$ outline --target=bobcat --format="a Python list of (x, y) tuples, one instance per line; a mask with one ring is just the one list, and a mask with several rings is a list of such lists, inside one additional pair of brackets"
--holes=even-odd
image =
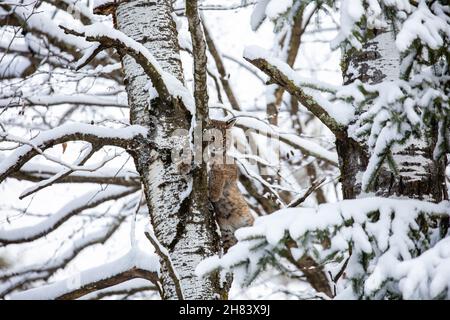
[(248, 206), (243, 196), (239, 191), (237, 182), (238, 178), (238, 169), (236, 164), (227, 156), (226, 152), (231, 143), (231, 138), (228, 130), (234, 125), (234, 121), (229, 121), (209, 120), (209, 125), (210, 129), (216, 129), (212, 146), (210, 144), (211, 157), (209, 161), (209, 197), (214, 207), (216, 214), (216, 218), (221, 231), (223, 247), (225, 254), (237, 241), (233, 233), (239, 228), (251, 225), (254, 220), (251, 214)]

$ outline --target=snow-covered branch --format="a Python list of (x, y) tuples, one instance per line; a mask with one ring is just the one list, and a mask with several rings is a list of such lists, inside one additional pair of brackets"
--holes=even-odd
[(326, 126), (334, 133), (336, 137), (345, 137), (345, 123), (340, 122), (341, 117), (334, 114), (340, 111), (331, 109), (328, 104), (324, 105), (325, 99), (320, 99), (311, 91), (307, 93), (304, 88), (333, 93), (337, 90), (335, 87), (312, 80), (300, 78), (293, 69), (283, 62), (271, 56), (270, 53), (258, 47), (247, 47), (244, 53), (244, 58), (269, 76), (271, 80), (281, 86), (293, 96), (297, 98), (299, 102), (317, 117)]
[[(138, 188), (140, 184), (139, 177), (136, 172), (122, 172), (121, 168), (109, 168), (101, 168), (93, 172), (89, 171), (80, 171), (71, 173), (70, 175), (59, 178), (53, 183), (91, 183), (107, 185), (118, 185)], [(60, 165), (50, 166), (42, 164), (39, 165), (31, 163), (26, 163), (20, 170), (12, 173), (9, 177), (20, 180), (24, 180), (34, 182), (38, 182), (49, 179), (61, 172), (65, 167)], [(3, 159), (3, 157), (0, 157), (0, 164)]]
[(99, 300), (107, 297), (116, 296), (122, 296), (123, 299), (128, 298), (135, 294), (146, 292), (153, 292), (158, 294), (158, 287), (150, 283), (146, 280), (141, 278), (137, 278), (101, 290), (96, 291), (79, 298), (81, 300)]
[(88, 41), (97, 43), (97, 47), (81, 59), (81, 64), (77, 67), (81, 67), (97, 55), (101, 48), (114, 48), (133, 57), (144, 70), (151, 80), (152, 84), (155, 88), (160, 98), (166, 101), (172, 101), (175, 99), (180, 98), (185, 108), (193, 114), (195, 113), (195, 104), (190, 93), (179, 80), (169, 73), (164, 71), (148, 49), (138, 42), (129, 37), (119, 30), (112, 29), (100, 23), (73, 29), (63, 26), (59, 26), (68, 34), (83, 37)]
[(316, 143), (307, 139), (300, 137), (295, 134), (281, 132), (275, 127), (261, 121), (260, 121), (244, 116), (238, 116), (239, 118), (238, 122), (235, 126), (245, 130), (255, 130), (256, 133), (262, 134), (275, 139), (278, 139), (282, 142), (296, 149), (301, 150), (304, 154), (312, 156), (331, 164), (337, 167), (338, 163), (337, 154), (328, 150)]
[(184, 300), (183, 289), (182, 289), (178, 273), (174, 267), (169, 253), (166, 248), (162, 246), (162, 245), (157, 239), (155, 235), (150, 230), (145, 232), (145, 235), (165, 265), (173, 281), (176, 288), (177, 295), (179, 300)]
[(201, 121), (204, 127), (208, 118), (208, 98), (207, 75), (207, 69), (205, 66), (207, 65), (206, 46), (205, 38), (198, 9), (198, 0), (185, 0), (186, 8), (186, 14), (188, 21), (192, 44), (192, 49), (194, 61), (194, 93), (196, 108), (196, 121)]
[(3, 297), (13, 291), (21, 288), (37, 281), (47, 280), (59, 270), (63, 269), (81, 253), (86, 248), (99, 244), (103, 244), (113, 236), (125, 220), (127, 216), (123, 215), (112, 219), (108, 220), (108, 224), (105, 228), (79, 236), (79, 237), (70, 241), (72, 242), (71, 247), (58, 255), (55, 259), (51, 259), (43, 264), (37, 264), (9, 270), (0, 273), (0, 281), (4, 282), (4, 284), (0, 286), (0, 297)]
[(89, 7), (88, 7), (83, 3), (77, 0), (42, 0), (54, 6), (59, 9), (63, 10), (70, 13), (75, 16), (79, 16), (80, 20), (83, 24), (93, 24), (96, 20)]
[(95, 291), (116, 285), (135, 278), (142, 278), (150, 281), (155, 284), (158, 282), (159, 264), (158, 257), (154, 255), (150, 255), (135, 248), (116, 260), (88, 270), (86, 270), (65, 280), (59, 281), (51, 284), (36, 288), (10, 295), (10, 299), (28, 300), (29, 299), (33, 300), (38, 299), (58, 299), (63, 300), (76, 299)]
[[(377, 297), (378, 292), (384, 296), (383, 290), (390, 288), (392, 294), (399, 294), (406, 298), (418, 296), (434, 298), (442, 294), (448, 297), (450, 278), (444, 271), (444, 263), (448, 258), (448, 254), (440, 251), (445, 245), (446, 239), (442, 240), (423, 257), (413, 258), (416, 251), (429, 246), (437, 236), (430, 230), (429, 237), (411, 237), (411, 234), (417, 234), (421, 227), (421, 221), (432, 220), (445, 215), (450, 215), (450, 206), (447, 201), (437, 204), (414, 200), (403, 200), (380, 198), (363, 198), (365, 199), (346, 200), (333, 204), (320, 205), (318, 209), (308, 208), (294, 208), (284, 209), (265, 217), (258, 218), (252, 227), (239, 229), (236, 233), (239, 242), (222, 257), (210, 257), (197, 266), (197, 275), (203, 275), (217, 269), (232, 271), (239, 282), (247, 284), (269, 265), (280, 263), (280, 259), (288, 252), (294, 257), (300, 257), (306, 253), (311, 255), (331, 271), (342, 262), (350, 257), (345, 269), (346, 277), (344, 287), (351, 291), (352, 283), (360, 281), (365, 284), (363, 292), (353, 292), (354, 297)], [(404, 283), (399, 288), (386, 286), (386, 281), (391, 281), (396, 277)], [(414, 270), (416, 258), (422, 265), (419, 278)], [(361, 263), (365, 269), (361, 270)]]
[(79, 105), (102, 106), (109, 107), (128, 108), (128, 104), (119, 102), (114, 96), (106, 96), (82, 94), (75, 94), (73, 95), (53, 95), (43, 96), (35, 95), (27, 97), (16, 97), (0, 99), (0, 108), (20, 107), (35, 106), (56, 106), (66, 104)]
[(109, 186), (104, 190), (96, 190), (90, 191), (81, 196), (76, 198), (64, 206), (57, 212), (38, 224), (27, 227), (7, 230), (0, 230), (0, 244), (5, 245), (15, 243), (21, 243), (31, 241), (42, 237), (53, 231), (70, 218), (75, 215), (80, 213), (86, 209), (93, 208), (105, 202), (123, 197), (137, 191), (137, 189), (133, 188), (118, 186)]
[[(110, 145), (125, 148), (131, 147), (134, 138), (139, 135), (146, 136), (148, 131), (144, 128), (139, 126), (131, 126), (119, 129), (114, 129), (92, 125), (77, 123), (75, 124), (65, 124), (50, 130), (41, 133), (36, 137), (30, 140), (24, 145), (18, 148), (9, 156), (4, 159), (0, 164), (0, 182), (14, 172), (19, 170), (25, 163), (38, 154), (43, 154), (44, 150), (58, 144), (74, 140), (81, 140), (89, 142), (94, 145), (101, 146)], [(9, 139), (8, 133), (0, 132), (0, 139), (16, 141), (16, 138)]]

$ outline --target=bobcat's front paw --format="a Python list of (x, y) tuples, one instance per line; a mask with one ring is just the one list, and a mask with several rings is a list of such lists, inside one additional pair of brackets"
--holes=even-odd
[(209, 198), (211, 202), (217, 202), (219, 201), (221, 196), (220, 194), (216, 194), (210, 193)]

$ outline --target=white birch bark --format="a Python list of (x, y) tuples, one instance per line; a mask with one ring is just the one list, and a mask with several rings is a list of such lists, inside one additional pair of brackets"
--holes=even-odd
[[(445, 169), (445, 163), (433, 160), (433, 151), (437, 132), (423, 132), (422, 137), (418, 139), (413, 137), (409, 138), (404, 145), (396, 145), (391, 149), (393, 162), (397, 165), (397, 172), (393, 172), (392, 168), (384, 164), (373, 188), (377, 195), (389, 197), (394, 195), (437, 202), (447, 198), (445, 188), (442, 188)], [(376, 35), (364, 44), (361, 51), (348, 53), (347, 58), (348, 67), (344, 72), (344, 83), (350, 83), (357, 79), (364, 83), (377, 84), (383, 82), (399, 80), (401, 59), (400, 54), (395, 44), (395, 36), (393, 31), (385, 30), (376, 30)], [(352, 124), (349, 128), (350, 138), (337, 142), (338, 151), (343, 179), (344, 198), (357, 198), (361, 192), (361, 177), (366, 169), (369, 156), (368, 152), (367, 141), (351, 137)]]
[[(144, 186), (154, 232), (158, 240), (169, 252), (171, 260), (179, 278), (184, 298), (189, 299), (210, 299), (222, 297), (216, 276), (201, 278), (195, 277), (194, 272), (196, 265), (207, 256), (217, 253), (219, 246), (213, 217), (207, 201), (207, 193), (200, 194), (205, 186), (193, 186), (193, 178), (191, 173), (183, 174), (171, 160), (171, 151), (183, 142), (170, 136), (175, 129), (190, 129), (191, 117), (188, 111), (174, 103), (155, 98), (150, 103), (149, 80), (140, 66), (130, 56), (124, 56), (122, 61), (129, 100), (131, 122), (149, 128), (150, 132), (149, 141), (142, 141), (142, 147), (132, 152)], [(120, 3), (116, 9), (115, 18), (116, 27), (127, 35), (144, 45), (155, 57), (163, 69), (183, 81), (183, 75), (177, 39), (177, 33), (173, 19), (171, 1), (167, 0), (152, 1), (137, 0)], [(163, 290), (163, 299), (177, 299), (176, 288), (167, 268), (163, 263), (161, 279)]]

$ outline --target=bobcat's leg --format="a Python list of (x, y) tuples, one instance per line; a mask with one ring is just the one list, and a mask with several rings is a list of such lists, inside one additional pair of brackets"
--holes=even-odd
[(213, 202), (217, 202), (222, 196), (223, 191), (225, 183), (225, 175), (223, 171), (219, 169), (212, 167), (210, 171), (209, 178), (209, 196), (211, 201)]
[(221, 227), (221, 237), (224, 253), (227, 253), (228, 249), (237, 243), (237, 240), (235, 236), (234, 237), (234, 232), (235, 230), (229, 226), (228, 227), (222, 226)]

